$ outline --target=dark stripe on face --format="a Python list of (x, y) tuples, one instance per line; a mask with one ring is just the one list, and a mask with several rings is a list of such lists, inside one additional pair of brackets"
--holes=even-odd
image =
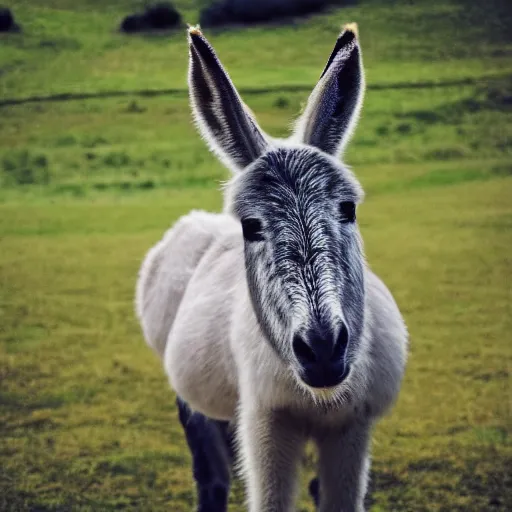
[(341, 201), (350, 200), (357, 201), (358, 188), (354, 178), (332, 161), (311, 150), (304, 149), (288, 150), (283, 149), (266, 154), (238, 180), (234, 198), (234, 210), (242, 218), (258, 218), (261, 222), (264, 240), (257, 243), (245, 242), (246, 269), (250, 295), (257, 318), (268, 341), (282, 359), (286, 359), (294, 333), (290, 332), (290, 327), (307, 331), (313, 325), (336, 334), (343, 316), (347, 316), (348, 330), (356, 335), (361, 331), (356, 325), (364, 305), (364, 286), (358, 275), (362, 272), (363, 256), (357, 244), (357, 227), (342, 223), (339, 207)]

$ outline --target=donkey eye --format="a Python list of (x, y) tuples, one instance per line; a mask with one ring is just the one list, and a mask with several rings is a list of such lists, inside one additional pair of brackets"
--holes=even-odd
[(251, 242), (261, 241), (264, 240), (262, 224), (261, 221), (255, 218), (248, 218), (241, 221), (242, 225), (243, 235), (246, 241)]
[(355, 203), (348, 201), (344, 201), (346, 202), (341, 202), (339, 208), (341, 216), (341, 223), (353, 223), (356, 218), (356, 208)]

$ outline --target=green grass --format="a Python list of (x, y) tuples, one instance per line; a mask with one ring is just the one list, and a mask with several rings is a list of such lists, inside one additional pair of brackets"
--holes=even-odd
[[(114, 31), (122, 16), (139, 5), (132, 1), (17, 0), (14, 12), (24, 32), (0, 36), (0, 511), (192, 510), (194, 495), (189, 456), (168, 385), (158, 362), (144, 343), (133, 313), (134, 285), (140, 261), (148, 249), (177, 217), (192, 208), (221, 209), (220, 183), (228, 174), (206, 150), (190, 121), (186, 87), (186, 46), (183, 32), (156, 36), (125, 37)], [(363, 183), (368, 197), (358, 214), (370, 265), (390, 286), (404, 314), (411, 334), (410, 360), (397, 408), (374, 431), (371, 511), (504, 511), (512, 509), (511, 379), (512, 333), (512, 123), (511, 9), (505, 0), (491, 0), (483, 10), (468, 0), (405, 1), (361, 0), (358, 5), (285, 25), (207, 33), (265, 130), (283, 137), (321, 71), (342, 22), (359, 21), (369, 88), (363, 117), (346, 158)], [(300, 512), (314, 510), (306, 493), (306, 481), (314, 471), (314, 458), (307, 452)], [(176, 2), (189, 22), (197, 21), (196, 5), (189, 0)], [(243, 511), (243, 490), (237, 482), (230, 511)]]

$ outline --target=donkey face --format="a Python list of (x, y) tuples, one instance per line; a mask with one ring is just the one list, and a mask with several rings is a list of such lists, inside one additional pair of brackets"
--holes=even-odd
[(200, 129), (212, 149), (236, 173), (229, 185), (229, 210), (240, 220), (244, 237), (246, 270), (249, 292), (258, 321), (268, 341), (282, 360), (289, 364), (300, 382), (311, 388), (337, 387), (349, 374), (351, 365), (358, 357), (364, 316), (364, 259), (360, 237), (356, 222), (356, 206), (362, 198), (362, 190), (354, 176), (334, 157), (340, 155), (349, 137), (360, 109), (364, 86), (360, 53), (354, 28), (347, 28), (341, 35), (290, 141), (274, 141), (264, 134), (241, 100), (211, 47), (197, 29), (189, 30), (190, 64), (189, 80), (193, 110)]

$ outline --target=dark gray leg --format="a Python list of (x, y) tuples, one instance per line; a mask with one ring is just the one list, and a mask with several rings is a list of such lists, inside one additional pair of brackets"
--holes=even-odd
[(234, 456), (233, 439), (228, 422), (223, 422), (210, 419), (200, 413), (191, 411), (186, 402), (178, 397), (177, 402), (180, 421), (184, 429), (188, 445), (192, 455), (194, 478), (196, 482), (198, 501), (198, 512), (226, 512), (230, 485), (230, 469)]
[(316, 508), (317, 507), (318, 508), (320, 502), (319, 487), (319, 482), (318, 477), (315, 477), (310, 481), (309, 486), (309, 492), (314, 502)]
[(318, 468), (320, 502), (319, 507), (319, 512), (338, 512), (342, 510), (348, 512), (364, 512), (364, 499), (366, 494), (369, 468), (369, 448), (371, 428), (371, 424), (366, 420), (354, 420), (351, 424), (346, 424), (343, 433), (334, 431), (324, 433), (316, 439), (319, 455)]

